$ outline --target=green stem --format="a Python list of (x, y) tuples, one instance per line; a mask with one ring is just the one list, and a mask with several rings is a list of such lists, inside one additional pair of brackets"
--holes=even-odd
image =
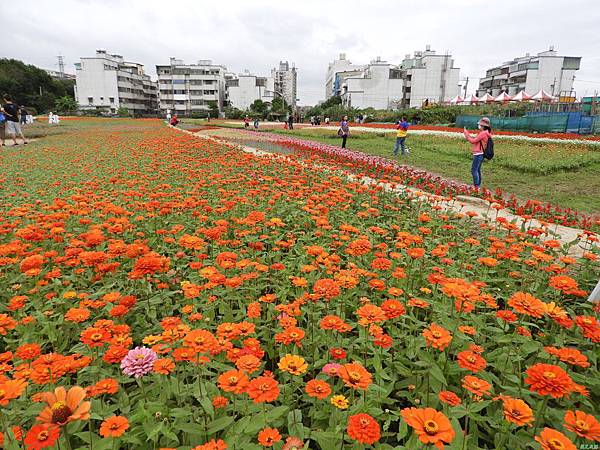
[(533, 430), (533, 435), (534, 437), (539, 426), (543, 420), (543, 415), (545, 411), (547, 404), (548, 400), (548, 396), (545, 396), (542, 402), (542, 404), (540, 408), (538, 408), (539, 413), (538, 413)]

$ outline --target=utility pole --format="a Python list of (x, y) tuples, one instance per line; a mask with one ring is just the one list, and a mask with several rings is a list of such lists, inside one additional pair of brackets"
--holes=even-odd
[(64, 61), (63, 56), (59, 54), (57, 57), (58, 58), (59, 76), (61, 79), (65, 78), (64, 69)]
[(467, 94), (467, 89), (469, 81), (469, 77), (467, 76), (465, 81), (464, 90), (464, 97), (466, 100)]

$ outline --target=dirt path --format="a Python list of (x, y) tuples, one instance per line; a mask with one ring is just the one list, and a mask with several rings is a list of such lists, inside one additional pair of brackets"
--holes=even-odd
[[(416, 201), (426, 201), (434, 206), (438, 206), (447, 211), (465, 214), (469, 212), (477, 214), (473, 219), (495, 223), (499, 220), (514, 223), (516, 229), (522, 230), (539, 229), (550, 238), (558, 240), (563, 245), (568, 247), (568, 254), (575, 257), (580, 257), (591, 248), (584, 247), (580, 240), (584, 230), (558, 225), (550, 224), (546, 225), (535, 219), (525, 219), (500, 206), (480, 198), (459, 195), (449, 200), (445, 197), (434, 195), (415, 188), (403, 185), (394, 185), (382, 182), (370, 177), (360, 177), (352, 175), (346, 175), (349, 179), (369, 185), (378, 185), (388, 192), (401, 193)], [(239, 144), (229, 140), (241, 132), (232, 129), (214, 130), (209, 130), (194, 132), (178, 129), (178, 131), (217, 141), (222, 141)], [(262, 157), (273, 157), (274, 154), (257, 148), (240, 145), (243, 151)]]

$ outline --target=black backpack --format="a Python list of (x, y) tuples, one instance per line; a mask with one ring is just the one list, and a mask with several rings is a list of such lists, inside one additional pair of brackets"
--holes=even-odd
[(483, 148), (483, 144), (481, 144), (484, 154), (484, 158), (488, 160), (489, 160), (493, 159), (494, 155), (494, 143), (492, 137), (490, 136), (487, 142), (487, 144), (485, 148)]

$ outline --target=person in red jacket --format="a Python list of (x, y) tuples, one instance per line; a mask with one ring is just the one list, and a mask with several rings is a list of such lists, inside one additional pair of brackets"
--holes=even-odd
[(169, 122), (171, 126), (176, 127), (179, 122), (176, 114), (171, 118), (170, 122)]
[(489, 118), (484, 117), (479, 120), (478, 125), (479, 133), (473, 138), (465, 127), (464, 132), (465, 137), (471, 144), (471, 149), (473, 157), (471, 171), (473, 179), (473, 184), (476, 189), (479, 189), (482, 179), (481, 172), (481, 168), (484, 158), (484, 151), (491, 136), (491, 124)]

